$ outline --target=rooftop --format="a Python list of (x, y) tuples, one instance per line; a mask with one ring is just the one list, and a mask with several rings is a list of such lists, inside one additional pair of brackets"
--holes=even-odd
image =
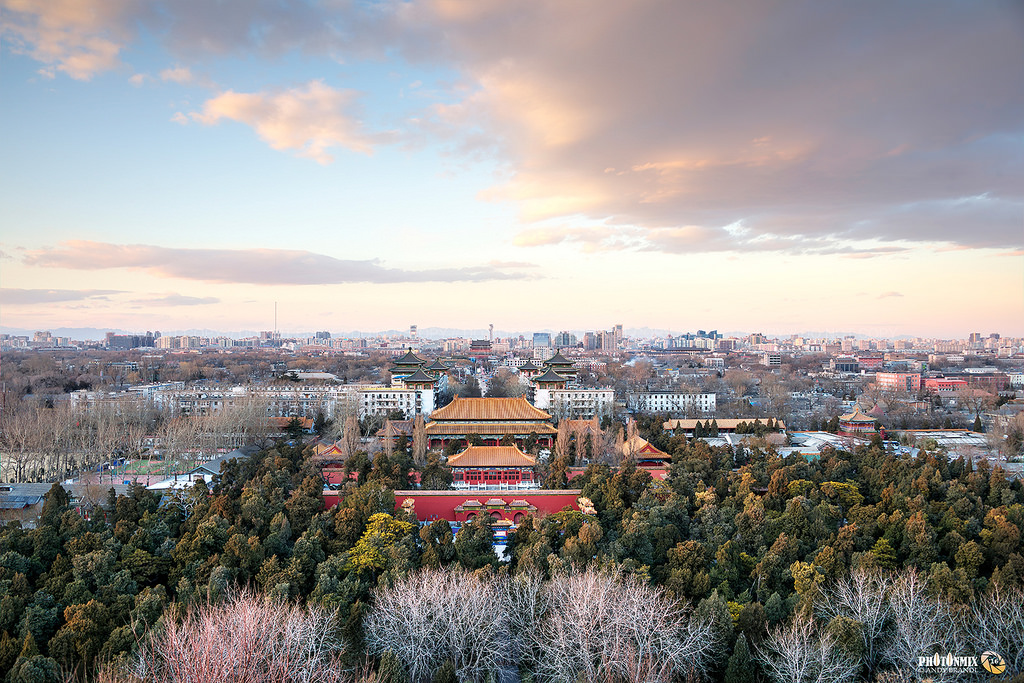
[(533, 467), (537, 464), (534, 458), (524, 453), (515, 446), (470, 446), (463, 451), (449, 458), (447, 463), (449, 467)]
[(540, 383), (557, 383), (568, 382), (568, 378), (562, 376), (556, 373), (552, 368), (548, 368), (546, 372), (539, 376), (532, 379), (532, 381)]
[(551, 419), (551, 415), (532, 406), (524, 397), (514, 398), (456, 398), (449, 405), (433, 411), (430, 416), (432, 421), (547, 421)]
[(570, 366), (574, 363), (563, 356), (559, 350), (550, 358), (544, 361), (544, 365), (566, 365)]

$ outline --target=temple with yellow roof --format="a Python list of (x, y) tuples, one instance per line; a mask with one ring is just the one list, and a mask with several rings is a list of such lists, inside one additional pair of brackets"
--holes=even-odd
[(510, 437), (516, 445), (521, 446), (532, 434), (537, 436), (537, 445), (550, 448), (557, 430), (551, 424), (551, 415), (531, 405), (524, 397), (511, 398), (456, 398), (448, 405), (433, 411), (425, 428), (429, 448), (443, 448), (453, 441), (468, 445), (467, 436), (471, 434), (479, 435), (484, 445), (497, 446), (503, 438)]
[(454, 489), (470, 489), (468, 490), (495, 488), (513, 490), (539, 488), (535, 471), (536, 459), (525, 453), (515, 446), (469, 446), (463, 451), (449, 458), (446, 464), (452, 469)]

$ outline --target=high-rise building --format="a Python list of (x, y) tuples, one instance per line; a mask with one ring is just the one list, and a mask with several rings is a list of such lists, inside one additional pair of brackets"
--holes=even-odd
[(561, 331), (555, 336), (554, 345), (560, 348), (571, 347), (576, 346), (577, 342), (576, 336), (567, 331)]
[(543, 332), (533, 333), (533, 344), (534, 348), (546, 348), (551, 347), (551, 337), (550, 333)]

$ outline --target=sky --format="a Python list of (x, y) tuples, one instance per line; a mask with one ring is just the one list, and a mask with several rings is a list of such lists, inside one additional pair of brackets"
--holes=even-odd
[(860, 1), (546, 0), (303, 1), (277, 0), (0, 0), (0, 325), (10, 328), (90, 327), (131, 330), (266, 330), (288, 331), (427, 328), (606, 329), (617, 323), (685, 332), (701, 328), (787, 334), (808, 330), (960, 338), (974, 331), (1024, 337), (1024, 5), (1016, 0), (870, 0)]

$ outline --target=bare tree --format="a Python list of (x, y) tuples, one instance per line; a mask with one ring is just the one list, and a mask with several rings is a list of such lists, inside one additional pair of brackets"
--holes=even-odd
[(341, 438), (341, 446), (342, 454), (346, 459), (350, 457), (358, 450), (360, 441), (360, 428), (358, 418), (353, 414), (346, 418)]
[(791, 622), (772, 631), (758, 650), (758, 658), (768, 676), (779, 683), (843, 683), (854, 679), (860, 664), (857, 659), (840, 650), (831, 636), (818, 628), (814, 620), (805, 616), (797, 616)]
[(426, 681), (448, 659), (454, 664), (460, 681), (481, 681), (490, 674), (494, 676), (507, 660), (509, 639), (507, 602), (502, 594), (501, 584), (487, 581), (477, 575), (458, 570), (421, 570), (377, 591), (373, 606), (363, 622), (368, 652), (377, 656), (391, 650), (403, 664), (412, 682)]
[(713, 641), (710, 623), (689, 620), (684, 604), (671, 600), (661, 588), (629, 576), (589, 569), (585, 572), (553, 578), (543, 589), (544, 610), (533, 632), (536, 655), (534, 663), (539, 679), (567, 683), (579, 680), (640, 681), (669, 681), (678, 676), (695, 676), (702, 671), (712, 654)]
[(422, 469), (426, 464), (427, 440), (425, 430), (424, 418), (421, 414), (417, 414), (413, 424), (412, 437), (412, 442), (413, 458), (416, 465)]
[(906, 679), (913, 681), (916, 677), (916, 667), (919, 656), (939, 649), (945, 652), (957, 651), (958, 629), (951, 628), (952, 620), (949, 611), (945, 605), (927, 594), (925, 578), (912, 568), (896, 576), (889, 593), (892, 622), (892, 631), (883, 652), (884, 658), (892, 668)]
[(856, 569), (850, 576), (834, 585), (816, 604), (816, 610), (826, 623), (837, 617), (844, 617), (860, 623), (863, 645), (863, 661), (869, 673), (873, 672), (880, 662), (884, 642), (892, 617), (892, 608), (889, 595), (893, 584), (891, 576), (882, 572)]
[(336, 683), (345, 679), (340, 659), (344, 647), (336, 631), (337, 614), (312, 606), (306, 608), (242, 592), (221, 605), (207, 604), (192, 611), (181, 621), (167, 619), (161, 631), (154, 631), (144, 642), (122, 681), (134, 683), (188, 683), (204, 681), (224, 681), (234, 683)]
[(977, 653), (989, 650), (996, 652), (1005, 658), (1011, 671), (1019, 673), (1024, 671), (1024, 592), (1019, 588), (1008, 589), (998, 585), (992, 591), (974, 601), (965, 615), (964, 631), (969, 642)]
[(566, 419), (559, 422), (557, 430), (555, 442), (555, 452), (558, 457), (564, 458), (568, 456), (570, 447), (570, 432)]

